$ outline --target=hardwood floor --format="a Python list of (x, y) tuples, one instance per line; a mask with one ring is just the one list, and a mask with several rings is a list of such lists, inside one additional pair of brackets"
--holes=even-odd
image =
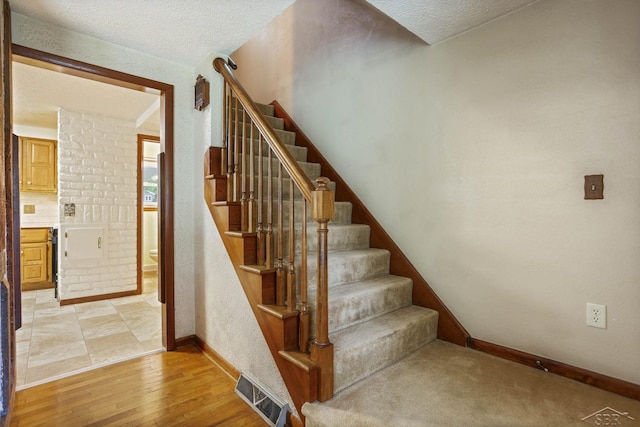
[(138, 426), (264, 426), (268, 424), (234, 393), (235, 382), (225, 372), (212, 362), (196, 346), (184, 346), (175, 351), (150, 355), (94, 370), (17, 392), (11, 426)]

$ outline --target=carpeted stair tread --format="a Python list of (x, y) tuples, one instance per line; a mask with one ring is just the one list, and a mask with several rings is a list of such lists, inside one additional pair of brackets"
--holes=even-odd
[[(255, 102), (254, 103), (260, 112), (265, 116), (269, 116), (273, 117), (275, 114), (275, 109), (273, 105), (263, 104)], [(239, 102), (238, 103), (238, 109), (241, 113), (243, 109), (243, 108)], [(232, 106), (235, 106), (235, 95), (232, 99)]]
[(394, 424), (395, 418), (392, 422), (371, 416), (364, 412), (353, 409), (347, 410), (334, 408), (318, 402), (308, 402), (303, 405), (302, 411), (306, 418), (306, 427), (333, 427), (337, 426), (362, 427), (388, 427), (393, 425), (407, 427), (403, 424)]
[[(328, 234), (328, 251), (343, 251), (355, 249), (364, 249), (369, 248), (370, 227), (368, 225), (356, 224), (331, 224), (330, 231)], [(314, 242), (317, 237), (317, 227), (315, 222), (309, 222), (307, 228), (307, 238), (308, 242)], [(295, 253), (300, 255), (302, 243), (299, 237), (302, 231), (300, 223), (295, 229), (296, 236), (295, 243)], [(284, 252), (286, 258), (288, 255), (288, 251), (289, 227), (287, 222), (283, 228), (283, 238), (285, 243)], [(312, 244), (308, 244), (308, 249), (309, 253), (313, 253), (318, 248)], [(273, 228), (274, 238), (277, 239), (278, 229)]]
[[(346, 284), (333, 288), (329, 294), (329, 331), (333, 333), (339, 330), (408, 306), (412, 305), (412, 279), (393, 275), (385, 275), (379, 277)], [(310, 293), (309, 298), (312, 308), (315, 301), (315, 293)], [(314, 325), (315, 313), (312, 311), (310, 324)]]
[[(346, 283), (351, 283), (377, 277), (388, 274), (389, 270), (390, 253), (386, 250), (374, 248), (363, 249), (333, 252), (328, 252), (328, 281), (329, 289)], [(316, 254), (309, 254), (307, 270), (308, 283), (309, 289), (315, 289), (317, 282), (317, 269)]]
[(274, 116), (275, 114), (275, 109), (273, 105), (267, 104), (255, 103), (256, 105), (263, 115), (268, 116)]
[[(283, 144), (288, 145), (295, 145), (295, 139), (296, 135), (295, 132), (288, 131), (281, 129), (274, 129), (275, 133)], [(238, 136), (239, 144), (241, 144), (241, 140), (243, 135), (245, 135), (243, 128), (241, 124), (239, 124), (238, 129)], [(249, 140), (251, 136), (251, 125), (247, 123), (244, 128), (246, 132), (246, 138)], [(254, 140), (257, 140), (259, 135), (257, 128), (254, 128)], [(232, 128), (231, 137), (235, 138), (235, 133), (236, 129)]]
[[(295, 145), (285, 145), (285, 148), (291, 155), (296, 161), (306, 161), (308, 148)], [(263, 158), (267, 159), (268, 153), (269, 148), (267, 143), (263, 140), (263, 148), (262, 150)], [(254, 153), (256, 156), (259, 152), (259, 144), (257, 138), (254, 141)], [(277, 159), (276, 158), (275, 154), (272, 154), (273, 159)]]
[[(283, 178), (283, 198), (289, 198), (290, 188), (290, 178)], [(272, 188), (274, 200), (276, 200), (278, 192), (278, 177), (272, 177)], [(263, 177), (263, 194), (266, 198), (268, 187), (268, 179)], [(300, 191), (296, 186), (294, 189), (294, 199), (302, 199), (302, 195)], [(336, 186), (336, 182), (330, 181), (327, 186), (330, 190), (335, 191)], [(255, 182), (254, 186), (256, 193), (258, 190), (257, 176), (255, 177)], [(315, 185), (315, 180), (311, 182)], [(247, 183), (247, 187), (249, 187), (250, 183)]]
[[(284, 129), (284, 120), (280, 118), (275, 117), (272, 115), (264, 114), (263, 112), (263, 116), (269, 124), (269, 125), (275, 129)], [(242, 114), (244, 110), (241, 108), (238, 109), (240, 119), (242, 119)], [(250, 119), (248, 115), (248, 113), (246, 119), (248, 122)], [(233, 112), (237, 111), (234, 108)], [(235, 115), (231, 117), (235, 118)]]
[[(296, 160), (303, 172), (312, 180), (314, 180), (320, 176), (321, 168), (320, 164), (297, 160)], [(271, 174), (273, 178), (278, 176), (279, 161), (277, 158), (273, 157), (271, 161)], [(268, 170), (269, 160), (264, 155), (262, 161), (263, 177), (268, 177)], [(259, 163), (260, 161), (259, 156), (255, 155), (254, 158), (254, 173), (258, 176)], [(283, 166), (283, 176), (287, 177), (289, 176), (285, 168)], [(249, 158), (246, 159), (247, 164), (247, 168), (250, 172)], [(242, 162), (240, 159), (240, 166), (239, 170), (242, 171)]]
[(334, 346), (334, 388), (337, 392), (383, 368), (390, 365), (410, 353), (436, 339), (438, 314), (436, 311), (412, 305), (355, 325), (330, 334), (330, 339)]
[(270, 125), (275, 129), (285, 130), (284, 129), (284, 120), (280, 118), (275, 117), (266, 115), (264, 115), (265, 118)]
[[(284, 147), (289, 153), (295, 161), (301, 161), (305, 162), (307, 159), (307, 155), (308, 149), (305, 147), (294, 145), (285, 145)], [(263, 139), (263, 146), (262, 153), (264, 159), (267, 159), (269, 148), (268, 144)], [(254, 139), (254, 155), (258, 156), (259, 152), (259, 142), (256, 136)], [(277, 158), (274, 153), (272, 155), (273, 159)], [(239, 146), (241, 146), (241, 140), (239, 140)], [(250, 148), (247, 148), (247, 151), (250, 151)], [(239, 149), (241, 153), (241, 148), (239, 148)]]
[[(354, 224), (330, 223), (329, 227), (328, 238), (330, 252), (339, 251), (343, 251), (369, 248), (370, 226), (363, 224)], [(310, 228), (313, 234), (314, 240), (317, 235), (317, 228), (314, 222), (308, 229), (308, 236)], [(309, 252), (312, 253), (317, 248), (314, 244)]]
[[(331, 231), (336, 225), (343, 224), (351, 224), (352, 204), (349, 202), (335, 202), (334, 218), (329, 223), (329, 235), (331, 235)], [(295, 212), (294, 213), (296, 224), (301, 224), (302, 206), (302, 200), (299, 199), (294, 201)], [(288, 224), (289, 218), (289, 199), (283, 201), (283, 220), (284, 224)], [(311, 209), (309, 205), (307, 207), (307, 227), (317, 230), (317, 224), (311, 217)], [(268, 202), (263, 202), (263, 221), (266, 227), (267, 213)], [(275, 222), (277, 219), (277, 201), (273, 201), (272, 206)]]

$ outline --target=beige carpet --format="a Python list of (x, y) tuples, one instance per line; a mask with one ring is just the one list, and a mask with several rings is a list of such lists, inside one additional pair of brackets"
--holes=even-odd
[[(413, 353), (401, 361), (342, 391), (328, 402), (307, 404), (303, 407), (308, 427), (341, 426), (540, 426), (573, 426), (606, 425), (640, 426), (640, 402), (585, 385), (581, 383), (441, 341), (436, 341)], [(597, 411), (601, 414), (582, 420)], [(612, 414), (607, 425), (606, 413)], [(629, 414), (621, 415), (612, 410)]]

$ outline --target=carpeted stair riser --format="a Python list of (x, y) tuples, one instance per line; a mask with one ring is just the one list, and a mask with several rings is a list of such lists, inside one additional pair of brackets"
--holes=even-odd
[(331, 334), (330, 339), (334, 346), (334, 389), (336, 393), (354, 383), (393, 363), (435, 339), (437, 332), (438, 312), (418, 306), (409, 306)]
[[(388, 274), (389, 268), (390, 255), (388, 251), (380, 249), (371, 248), (328, 253), (328, 283), (330, 289), (346, 283), (350, 283), (377, 277)], [(317, 255), (313, 253), (308, 255), (307, 264), (307, 278), (309, 289), (315, 289), (317, 282)], [(300, 262), (296, 260), (296, 274), (299, 279), (299, 268)]]
[[(329, 295), (329, 329), (331, 333), (385, 314), (412, 304), (412, 279), (390, 275), (385, 275), (380, 277), (342, 285), (332, 289)], [(314, 308), (317, 295), (313, 292), (308, 295), (309, 307)], [(315, 309), (311, 309), (310, 325), (315, 325)]]

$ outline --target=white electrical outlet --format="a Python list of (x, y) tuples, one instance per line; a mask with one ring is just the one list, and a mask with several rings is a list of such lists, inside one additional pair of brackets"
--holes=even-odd
[(602, 329), (606, 329), (606, 305), (597, 304), (591, 303), (586, 303), (586, 325)]

